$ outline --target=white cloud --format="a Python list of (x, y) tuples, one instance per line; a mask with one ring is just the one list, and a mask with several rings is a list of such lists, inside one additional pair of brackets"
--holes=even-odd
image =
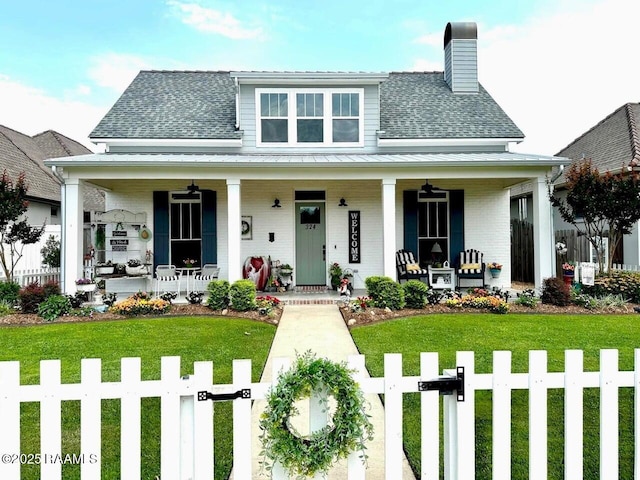
[(441, 63), (432, 61), (425, 59), (415, 59), (414, 63), (410, 69), (412, 71), (426, 72), (437, 71), (442, 71), (443, 68)]
[(95, 150), (95, 146), (88, 140), (88, 135), (106, 112), (106, 108), (75, 100), (62, 100), (51, 96), (44, 91), (18, 82), (6, 75), (0, 74), (0, 124), (28, 135), (33, 135), (49, 129), (55, 130)]
[(259, 28), (247, 28), (243, 26), (239, 20), (229, 13), (222, 12), (214, 9), (206, 8), (194, 3), (185, 3), (172, 0), (168, 0), (167, 5), (174, 7), (178, 12), (179, 17), (183, 23), (189, 25), (202, 32), (218, 34), (233, 39), (254, 39), (260, 36), (263, 31)]
[(432, 34), (427, 34), (419, 37), (414, 40), (414, 44), (415, 43), (426, 45), (434, 47), (441, 47), (443, 44), (443, 33), (430, 33)]
[(481, 82), (524, 132), (527, 139), (514, 150), (535, 153), (554, 154), (626, 102), (640, 102), (640, 89), (637, 79), (637, 22), (640, 17), (640, 3), (636, 0), (599, 0), (594, 2), (580, 4), (561, 2), (553, 15), (533, 18), (521, 25), (504, 25), (488, 30), (479, 25), (479, 75)]
[(110, 89), (120, 93), (131, 83), (140, 70), (150, 68), (149, 63), (144, 59), (135, 55), (114, 53), (108, 53), (94, 57), (91, 61), (92, 66), (89, 68), (88, 75), (98, 86)]

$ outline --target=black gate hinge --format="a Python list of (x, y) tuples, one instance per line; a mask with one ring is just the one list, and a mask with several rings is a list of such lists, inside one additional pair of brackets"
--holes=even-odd
[(456, 377), (440, 377), (436, 379), (427, 381), (418, 381), (418, 390), (421, 392), (433, 390), (438, 390), (441, 395), (452, 395), (454, 391), (456, 391), (457, 401), (461, 402), (465, 400), (464, 383), (464, 367), (457, 367), (456, 372)]
[(251, 399), (251, 389), (243, 389), (235, 392), (234, 393), (216, 394), (206, 391), (199, 391), (197, 395), (198, 401), (204, 401), (208, 400), (217, 401), (221, 401), (232, 400), (240, 398), (245, 399)]

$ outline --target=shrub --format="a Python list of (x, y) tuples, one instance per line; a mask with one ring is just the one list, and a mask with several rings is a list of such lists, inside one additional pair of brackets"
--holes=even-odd
[(522, 292), (517, 294), (517, 297), (514, 303), (531, 308), (535, 308), (539, 300), (536, 296), (534, 289), (526, 289)]
[(38, 315), (47, 321), (52, 321), (61, 316), (68, 314), (71, 310), (71, 304), (67, 296), (56, 294), (58, 295), (51, 295), (38, 305)]
[(38, 305), (45, 300), (45, 292), (44, 287), (40, 286), (36, 281), (20, 289), (19, 294), (19, 301), (20, 307), (23, 313), (37, 313)]
[(589, 286), (583, 285), (583, 292), (597, 298), (609, 295), (622, 295), (625, 299), (635, 303), (640, 303), (640, 272), (635, 272), (615, 271), (609, 271), (608, 275), (601, 275), (596, 278), (593, 286)]
[(402, 285), (404, 293), (407, 308), (423, 309), (427, 301), (427, 295), (429, 288), (426, 284), (418, 280), (410, 280)]
[(13, 313), (13, 305), (4, 300), (0, 300), (0, 317)]
[(116, 303), (110, 307), (109, 311), (118, 314), (130, 316), (152, 314), (162, 314), (168, 312), (171, 307), (170, 303), (161, 299), (153, 299), (147, 294), (143, 292), (138, 292), (138, 293), (126, 299)]
[(6, 302), (12, 306), (18, 302), (18, 298), (20, 289), (20, 285), (14, 282), (6, 281), (0, 281), (0, 301)]
[(229, 305), (229, 297), (230, 285), (227, 280), (212, 280), (208, 286), (208, 291), (209, 295), (207, 301), (207, 306), (214, 310), (221, 310), (226, 309)]
[(72, 310), (69, 314), (69, 315), (79, 317), (92, 317), (95, 311), (92, 307), (86, 306), (84, 307), (79, 308)]
[(110, 307), (114, 305), (116, 303), (117, 299), (117, 293), (113, 292), (112, 292), (105, 294), (103, 298), (103, 303), (108, 306)]
[(238, 311), (248, 311), (256, 308), (256, 304), (255, 300), (256, 294), (256, 288), (254, 282), (250, 280), (238, 280), (229, 288), (229, 300), (231, 308)]
[(57, 281), (49, 281), (43, 285), (45, 299), (52, 295), (60, 295), (61, 293), (60, 287)]
[(543, 304), (549, 304), (559, 306), (566, 306), (570, 304), (570, 288), (562, 279), (555, 277), (544, 279), (541, 296), (541, 300)]
[(369, 296), (373, 299), (374, 305), (379, 308), (388, 308), (392, 310), (398, 310), (404, 307), (405, 303), (404, 295), (404, 291), (401, 285), (388, 277), (368, 277), (365, 283), (366, 283), (373, 278), (376, 280), (369, 282), (368, 287)]
[(83, 302), (87, 301), (87, 296), (86, 292), (76, 292), (75, 295), (66, 295), (66, 296), (69, 301), (72, 308), (80, 308)]
[(171, 302), (177, 298), (177, 293), (175, 292), (164, 292), (158, 297), (160, 298), (165, 301), (166, 301), (171, 304), (173, 303)]

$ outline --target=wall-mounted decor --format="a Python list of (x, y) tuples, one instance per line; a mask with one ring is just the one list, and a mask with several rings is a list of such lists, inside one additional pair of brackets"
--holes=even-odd
[(241, 216), (241, 240), (252, 240), (252, 216)]
[(349, 220), (349, 263), (360, 263), (360, 250), (361, 246), (360, 229), (360, 211), (349, 211), (348, 222)]

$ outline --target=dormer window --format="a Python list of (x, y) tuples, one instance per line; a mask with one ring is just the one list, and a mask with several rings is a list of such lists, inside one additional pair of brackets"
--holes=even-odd
[(316, 146), (363, 146), (363, 119), (362, 115), (363, 89), (299, 88), (288, 88), (286, 89), (256, 89), (257, 146), (297, 146), (301, 147)]

